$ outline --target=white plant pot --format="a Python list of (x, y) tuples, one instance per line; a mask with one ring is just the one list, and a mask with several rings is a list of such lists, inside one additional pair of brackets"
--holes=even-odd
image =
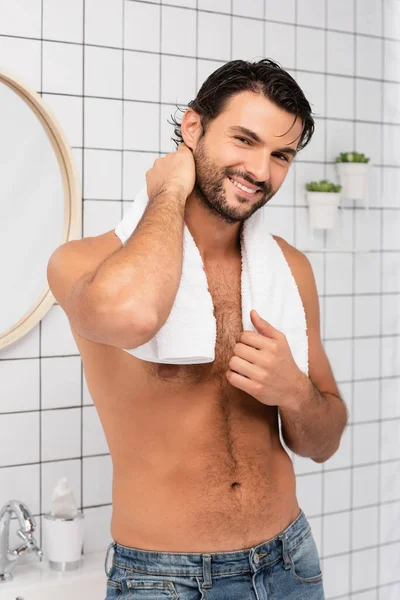
[(310, 223), (313, 228), (321, 228), (330, 229), (334, 228), (337, 219), (338, 209), (340, 203), (341, 193), (339, 192), (313, 192), (307, 191), (307, 201), (309, 205), (310, 217)]
[(338, 174), (342, 188), (341, 192), (344, 200), (358, 200), (367, 203), (368, 183), (369, 163), (349, 163), (339, 162), (336, 163)]

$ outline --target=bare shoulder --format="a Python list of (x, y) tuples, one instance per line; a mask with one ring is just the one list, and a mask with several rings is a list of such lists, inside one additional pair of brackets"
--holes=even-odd
[(316, 312), (319, 316), (318, 293), (317, 286), (311, 263), (306, 255), (281, 237), (273, 235), (274, 238), (279, 245), (289, 266), (298, 288), (299, 293), (306, 311), (312, 316)]
[(271, 235), (273, 237), (280, 247), (290, 267), (297, 268), (308, 263), (310, 266), (310, 263), (306, 255), (299, 250), (288, 242), (283, 238), (276, 235)]
[(98, 257), (105, 256), (122, 247), (122, 242), (116, 234), (114, 229), (111, 230), (99, 235), (86, 237), (78, 240), (72, 240), (61, 245), (57, 250), (62, 249), (60, 248), (69, 249), (72, 253), (73, 249), (86, 255), (91, 256), (95, 259)]
[(97, 236), (91, 236), (76, 240), (71, 240), (58, 246), (52, 254), (49, 262), (56, 263), (59, 259), (67, 262), (74, 261), (78, 256), (82, 259), (91, 263), (102, 260), (113, 252), (121, 248), (122, 242), (115, 233), (114, 229), (111, 230)]

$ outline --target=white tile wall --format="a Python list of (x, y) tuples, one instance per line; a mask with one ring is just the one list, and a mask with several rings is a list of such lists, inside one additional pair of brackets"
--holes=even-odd
[[(168, 56), (162, 56), (161, 61), (161, 101), (168, 103), (187, 104), (195, 96), (196, 90), (196, 60), (191, 58)], [(185, 77), (177, 77), (176, 73), (185, 73)]]
[(43, 91), (51, 93), (82, 95), (82, 85), (83, 63), (83, 46), (56, 42), (43, 41)]
[[(164, 53), (175, 54), (180, 54), (188, 56), (196, 56), (196, 11), (166, 6), (162, 9), (161, 51)], [(170, 25), (173, 23), (179, 24), (179, 27), (185, 32), (185, 36), (177, 35), (176, 28)], [(151, 33), (154, 37), (155, 30)]]
[(328, 29), (332, 29), (345, 31), (354, 32), (354, 23), (355, 19), (354, 6), (355, 0), (328, 0), (327, 5), (327, 25)]
[(104, 150), (85, 150), (84, 179), (84, 195), (85, 199), (99, 199), (118, 200), (121, 196), (121, 166), (122, 160), (121, 153)]
[(382, 110), (381, 86), (380, 82), (364, 79), (358, 79), (356, 85), (356, 112), (360, 119), (361, 120), (378, 122), (381, 118)]
[(352, 120), (354, 117), (354, 87), (353, 80), (348, 77), (337, 76), (331, 75), (327, 75), (326, 80), (327, 78), (327, 116), (331, 118)]
[(389, 80), (400, 81), (400, 75), (398, 71), (398, 61), (400, 57), (400, 45), (398, 41), (392, 40), (384, 40), (383, 44), (384, 59), (385, 57), (384, 66), (384, 70), (383, 74), (385, 79)]
[[(296, 66), (299, 70), (323, 72), (325, 69), (325, 56), (326, 36), (323, 29), (319, 29), (307, 27), (297, 27), (297, 45), (296, 49), (297, 61)], [(317, 53), (314, 48), (319, 48)]]
[(382, 27), (382, 4), (381, 0), (363, 0), (362, 3), (357, 1), (355, 2), (356, 12), (356, 32), (360, 34), (366, 34), (376, 36), (381, 36), (383, 32)]
[(384, 115), (384, 121), (392, 123), (400, 124), (400, 112), (399, 108), (400, 92), (400, 85), (397, 83), (384, 82), (384, 105), (383, 109)]
[(198, 0), (198, 9), (204, 11), (208, 11), (226, 13), (231, 13), (231, 0), (219, 0), (217, 4), (214, 0)]
[(242, 15), (248, 17), (260, 18), (262, 19), (264, 15), (264, 0), (233, 0), (232, 5), (232, 10), (233, 14)]
[(62, 95), (44, 94), (42, 96), (47, 105), (56, 117), (55, 117), (61, 124), (66, 137), (71, 145), (81, 147), (83, 142), (83, 99), (79, 97)]
[(84, 125), (84, 136), (86, 147), (102, 149), (101, 148), (117, 149), (121, 147), (122, 129), (122, 101), (96, 98), (84, 98), (84, 105), (85, 116)]
[(135, 49), (143, 51), (147, 51), (160, 52), (160, 20), (161, 8), (153, 3), (149, 4), (130, 1), (125, 2), (124, 35), (124, 47), (127, 49)]
[[(122, 72), (123, 56), (122, 50), (102, 47), (88, 46), (85, 49), (85, 65), (84, 92), (86, 96), (92, 96), (121, 99), (122, 94), (122, 84), (123, 76)], [(102, 77), (99, 77), (99, 64), (101, 67)]]
[[(270, 202), (270, 229), (306, 253), (312, 264), (320, 298), (321, 325), (324, 347), (351, 418), (338, 451), (328, 462), (320, 465), (291, 453), (297, 477), (297, 497), (311, 524), (321, 557), (327, 599), (396, 600), (400, 597), (400, 338), (400, 106), (400, 8), (396, 0), (218, 0), (170, 0), (166, 1), (106, 0), (73, 0), (55, 3), (50, 0), (0, 0), (0, 69), (11, 72), (41, 94), (59, 122), (73, 150), (84, 189), (83, 237), (98, 235), (115, 226), (145, 181), (145, 173), (159, 155), (173, 151), (171, 115), (191, 100), (207, 76), (230, 58), (255, 59), (265, 56), (276, 60), (294, 76), (312, 105), (317, 126), (311, 143), (298, 157), (281, 189)], [(14, 496), (26, 502), (37, 518), (50, 508), (51, 492), (58, 478), (66, 475), (86, 518), (85, 552), (103, 550), (110, 540), (112, 462), (101, 424), (82, 372), (81, 360), (64, 311), (56, 304), (37, 327), (19, 342), (0, 352), (0, 505)], [(339, 152), (354, 149), (371, 156), (370, 211), (368, 221), (351, 204), (342, 209), (343, 234), (310, 230), (304, 186), (307, 181), (336, 177), (334, 161)], [(375, 250), (369, 253), (351, 253), (354, 243)], [(348, 252), (318, 252), (326, 247)]]
[(26, 86), (30, 87), (35, 90), (39, 90), (41, 86), (41, 42), (35, 39), (7, 37), (7, 35), (0, 35), (0, 68), (5, 71), (20, 77), (24, 81)]
[[(264, 56), (271, 58), (281, 64), (283, 68), (290, 70), (295, 68), (295, 32), (296, 30), (294, 25), (282, 23), (277, 23), (269, 21), (264, 21), (265, 35)], [(282, 44), (282, 39), (285, 39), (285, 44)]]
[[(129, 6), (125, 6), (124, 0), (88, 0), (84, 0), (84, 9), (85, 23), (84, 28), (85, 44), (116, 47), (121, 49), (123, 41), (123, 30), (124, 26), (123, 13), (125, 8), (125, 15), (128, 16)], [(125, 48), (127, 40), (125, 36)]]
[(1, 30), (1, 35), (10, 35), (24, 37), (33, 37), (40, 38), (42, 17), (41, 12), (41, 0), (20, 0), (12, 4), (12, 8), (9, 2), (1, 2), (0, 7), (0, 21), (2, 25)]
[(325, 21), (326, 3), (322, 2), (319, 0), (297, 0), (297, 23), (303, 25), (311, 25), (322, 28), (325, 26)]
[(393, 38), (397, 39), (400, 28), (400, 6), (398, 2), (385, 2), (383, 8), (383, 31), (385, 36), (389, 38)]
[(358, 35), (356, 38), (356, 75), (359, 77), (378, 79), (382, 79), (382, 62), (383, 44), (382, 39)]
[(203, 58), (208, 58), (226, 61), (230, 59), (231, 29), (230, 25), (231, 21), (229, 16), (222, 14), (212, 14), (208, 12), (204, 12), (200, 11), (198, 15), (198, 55)]
[[(81, 43), (83, 42), (83, 28), (82, 24), (83, 16), (83, 0), (69, 0), (69, 2), (54, 2), (51, 0), (43, 0), (43, 35), (45, 39)], [(10, 11), (11, 15), (15, 18), (16, 15)], [(40, 17), (39, 9), (36, 14)], [(23, 3), (18, 2), (19, 6)], [(26, 1), (22, 4), (28, 4)], [(39, 32), (38, 37), (41, 37)]]
[(354, 35), (347, 33), (341, 33), (334, 31), (327, 31), (327, 68), (329, 72), (338, 74), (349, 75), (354, 75)]
[(232, 17), (232, 60), (240, 59), (252, 61), (258, 60), (264, 57), (264, 27), (262, 21), (239, 17)]

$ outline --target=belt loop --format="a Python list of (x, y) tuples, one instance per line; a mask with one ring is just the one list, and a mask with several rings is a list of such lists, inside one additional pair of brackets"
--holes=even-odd
[(282, 555), (283, 557), (284, 567), (286, 570), (290, 568), (291, 564), (288, 552), (287, 546), (287, 542), (285, 534), (280, 534), (278, 539), (281, 539), (282, 543)]
[(210, 588), (212, 587), (211, 566), (211, 558), (210, 554), (204, 554), (202, 555), (203, 561), (203, 582), (202, 587), (205, 588)]
[(108, 571), (107, 566), (108, 558), (111, 547), (116, 547), (116, 542), (111, 542), (108, 546), (107, 548), (104, 566), (107, 577), (109, 577), (111, 571), (111, 567)]

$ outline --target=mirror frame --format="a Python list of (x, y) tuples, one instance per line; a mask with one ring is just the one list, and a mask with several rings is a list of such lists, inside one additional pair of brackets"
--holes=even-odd
[[(10, 73), (0, 70), (0, 82), (8, 86), (22, 98), (40, 121), (46, 133), (55, 152), (61, 172), (64, 192), (64, 219), (60, 245), (72, 240), (81, 239), (82, 213), (82, 207), (81, 186), (71, 149), (59, 123), (54, 114), (44, 102), (39, 94), (16, 77)], [(9, 329), (0, 335), (0, 349), (4, 348), (22, 338), (45, 316), (56, 301), (47, 283), (44, 290), (35, 301), (32, 307)]]

